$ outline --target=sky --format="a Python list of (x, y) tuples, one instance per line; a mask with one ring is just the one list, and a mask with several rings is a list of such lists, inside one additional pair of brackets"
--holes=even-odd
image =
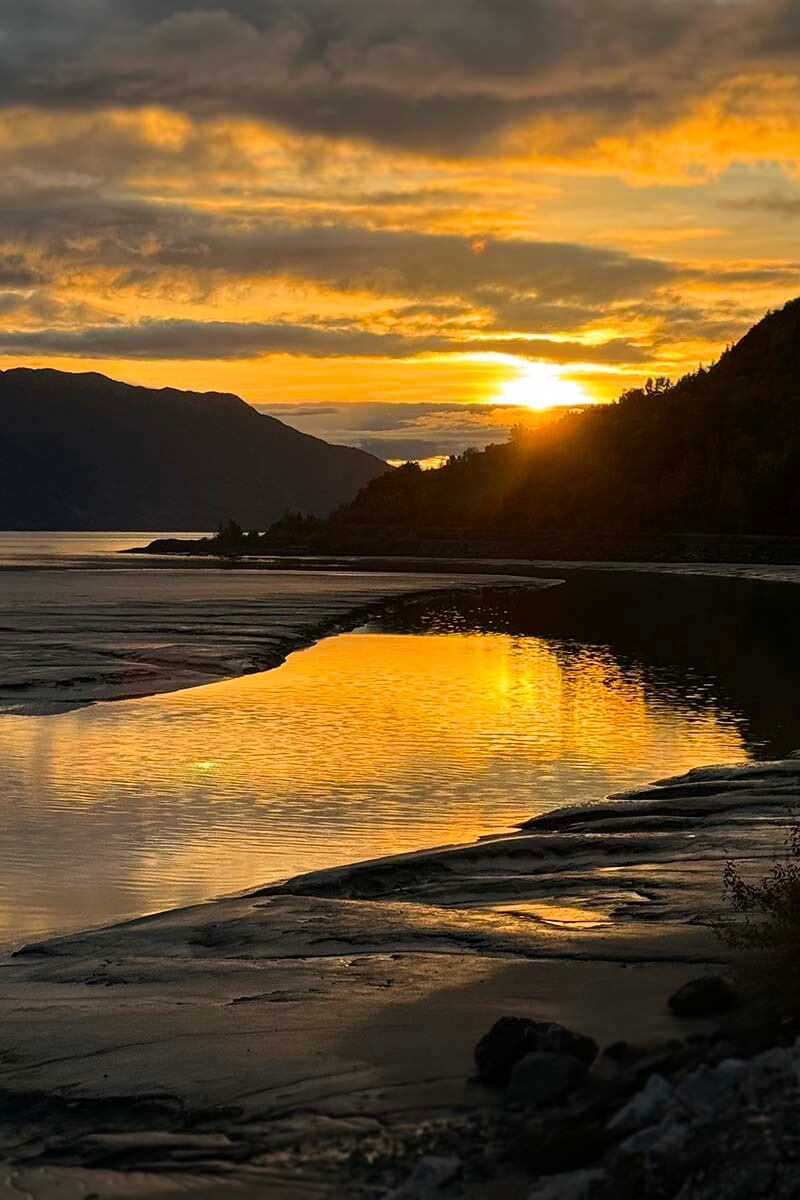
[(537, 421), (548, 407), (609, 400), (653, 375), (678, 376), (712, 360), (765, 312), (800, 293), (800, 3), (784, 0), (28, 0), (0, 0), (0, 365), (96, 370), (134, 383), (236, 392), (261, 409), (327, 439), (360, 445), (386, 458), (426, 460), (501, 438), (520, 419)]

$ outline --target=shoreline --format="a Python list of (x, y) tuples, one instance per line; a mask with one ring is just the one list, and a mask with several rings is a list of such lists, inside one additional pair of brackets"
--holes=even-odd
[(177, 554), (185, 557), (214, 555), (232, 560), (250, 555), (272, 557), (305, 555), (331, 557), (391, 555), (442, 558), (514, 557), (535, 560), (581, 561), (596, 556), (605, 561), (623, 563), (631, 561), (747, 563), (800, 562), (800, 538), (789, 534), (713, 532), (613, 532), (606, 530), (522, 530), (515, 528), (428, 527), (424, 530), (385, 524), (301, 521), (281, 528), (281, 522), (261, 535), (230, 528), (227, 533), (189, 537), (171, 535), (154, 538), (144, 546), (125, 547), (123, 554)]
[[(146, 606), (132, 606), (133, 629), (118, 618), (119, 628), (106, 635), (90, 634), (87, 644), (79, 625), (72, 635), (57, 628), (47, 636), (57, 644), (52, 661), (39, 666), (43, 654), (40, 648), (35, 671), (23, 661), (19, 667), (13, 658), (5, 673), (18, 672), (0, 684), (0, 715), (57, 715), (100, 702), (141, 699), (276, 669), (296, 650), (306, 649), (327, 637), (351, 631), (395, 605), (482, 589), (519, 587), (535, 590), (556, 586), (560, 581), (527, 576), (438, 572), (396, 572), (393, 584), (386, 573), (352, 567), (336, 572), (319, 568), (311, 572), (336, 584), (315, 594), (302, 590), (309, 573), (277, 568), (275, 574), (289, 580), (282, 592), (255, 594), (242, 600), (242, 621), (250, 632), (231, 642), (229, 631), (238, 598), (220, 595), (207, 618), (195, 605), (190, 612), (195, 623), (176, 638), (175, 624), (187, 621), (176, 617), (170, 605), (192, 604), (191, 597), (164, 602), (164, 616), (152, 615)], [(303, 583), (299, 590), (291, 578), (296, 574)], [(66, 576), (73, 574), (68, 568), (54, 573)], [(251, 605), (260, 604), (257, 619)], [(80, 584), (84, 572), (74, 572)]]
[[(728, 958), (705, 923), (718, 899), (722, 864), (731, 852), (759, 873), (782, 839), (791, 803), (800, 793), (800, 759), (775, 762), (699, 769), (589, 808), (563, 809), (535, 819), (514, 834), (320, 871), (232, 897), (29, 945), (0, 966), (0, 1132), (19, 1138), (19, 1120), (39, 1148), (32, 1157), (10, 1158), (30, 1195), (47, 1200), (56, 1179), (104, 1195), (166, 1196), (183, 1189), (282, 1198), (387, 1196), (429, 1146), (474, 1137), (474, 1121), (504, 1121), (503, 1097), (473, 1080), (472, 1047), (500, 1015), (557, 1021), (594, 1037), (601, 1047), (620, 1040), (649, 1046), (710, 1031), (708, 1020), (680, 1021), (665, 1006), (671, 991)], [(508, 1161), (509, 1197), (525, 1197), (531, 1181)], [(36, 1098), (37, 1114), (15, 1118), (29, 1096)]]
[[(192, 580), (217, 579), (228, 571), (254, 579), (266, 573), (303, 580), (314, 574), (342, 581), (342, 603), (334, 596), (333, 608), (321, 597), (321, 615), (298, 623), (291, 605), (271, 616), (267, 612), (258, 634), (238, 644), (229, 644), (204, 627), (201, 616), (181, 643), (176, 641), (168, 620), (165, 627), (143, 625), (140, 644), (122, 628), (118, 637), (70, 646), (70, 632), (59, 632), (58, 656), (32, 674), (12, 661), (0, 686), (0, 715), (59, 715), (94, 703), (152, 697), (277, 668), (296, 650), (305, 649), (330, 636), (353, 630), (393, 605), (474, 590), (518, 587), (551, 588), (582, 574), (662, 575), (779, 584), (800, 584), (800, 566), (784, 565), (536, 560), (504, 559), (335, 558), (247, 559), (234, 566), (215, 560), (163, 556), (121, 572), (122, 576), (170, 575), (167, 567)], [(59, 576), (85, 577), (82, 568), (0, 566), (11, 578), (47, 571)], [(395, 588), (375, 584), (371, 598), (346, 598), (348, 581), (378, 580), (395, 575)], [(427, 576), (426, 586), (410, 587), (403, 580), (410, 575)], [(103, 563), (92, 570), (112, 575), (115, 571)], [(267, 608), (274, 597), (262, 596)], [(132, 612), (134, 626), (141, 614)], [(248, 611), (242, 621), (252, 622)]]
[(188, 552), (153, 552), (143, 547), (118, 552), (124, 556), (136, 556), (136, 566), (142, 569), (172, 566), (176, 569), (211, 569), (234, 571), (294, 571), (303, 572), (326, 571), (345, 572), (357, 570), (387, 573), (515, 574), (522, 571), (525, 578), (534, 576), (538, 570), (566, 573), (577, 572), (652, 573), (781, 582), (800, 582), (800, 563), (787, 562), (727, 561), (683, 559), (667, 560), (619, 560), (584, 558), (571, 559), (473, 555), (353, 554), (322, 553), (318, 554), (282, 553), (226, 556)]
[[(620, 1041), (649, 1048), (711, 1037), (714, 1022), (676, 1019), (665, 1004), (672, 991), (707, 971), (718, 971), (728, 957), (706, 924), (719, 899), (722, 865), (731, 853), (758, 875), (781, 845), (792, 805), (800, 798), (800, 758), (730, 767), (700, 768), (588, 807), (558, 809), (523, 824), (516, 832), (316, 871), (236, 895), (28, 944), (0, 962), (0, 1120), (0, 1200), (23, 1191), (35, 1199), (199, 1196), (286, 1200), (372, 1200), (391, 1195), (427, 1153), (453, 1152), (468, 1164), (468, 1146), (483, 1140), (498, 1157), (498, 1197), (527, 1200), (532, 1180), (502, 1140), (510, 1119), (502, 1093), (475, 1082), (472, 1048), (500, 1016), (558, 1022), (594, 1037), (602, 1048)], [(745, 568), (763, 581), (800, 583), (800, 568)], [(462, 1197), (484, 1197), (466, 1165)], [(731, 569), (680, 564), (681, 573), (718, 575)], [(675, 569), (645, 563), (648, 573)]]

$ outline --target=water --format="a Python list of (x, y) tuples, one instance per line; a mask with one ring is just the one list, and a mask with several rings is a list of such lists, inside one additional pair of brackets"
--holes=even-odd
[(99, 700), (125, 699), (179, 689), (272, 666), (290, 650), (304, 644), (321, 628), (352, 623), (352, 612), (404, 594), (467, 585), (473, 577), (438, 574), (244, 569), (140, 565), (138, 559), (125, 559), (126, 569), (109, 568), (101, 558), (82, 560), (80, 569), (45, 567), (0, 571), (0, 713), (38, 714), (62, 712)]
[[(150, 532), (72, 532), (0, 531), (0, 565), (32, 566), (37, 565), (67, 567), (65, 566), (95, 565), (82, 560), (101, 559), (116, 555), (124, 549), (146, 545), (156, 538), (181, 537), (192, 538), (206, 535), (199, 533)], [(127, 565), (127, 559), (117, 565)]]
[(98, 705), (56, 716), (0, 716), (0, 817), (4, 826), (0, 870), (0, 942), (20, 941), (47, 931), (72, 929), (202, 900), (319, 867), (497, 833), (553, 806), (597, 801), (612, 791), (704, 764), (786, 752), (800, 743), (793, 701), (798, 652), (786, 633), (794, 625), (793, 588), (715, 581), (583, 576), (562, 587), (527, 595), (505, 591), (426, 601), (294, 654), (277, 670), (156, 697)]
[(561, 803), (599, 799), (612, 789), (705, 762), (741, 759), (743, 740), (730, 715), (692, 710), (667, 696), (647, 698), (642, 681), (624, 673), (602, 650), (588, 649), (567, 666), (543, 639), (472, 633), (412, 634), (356, 633), (337, 637), (297, 654), (276, 671), (157, 698), (94, 707), (55, 718), (0, 718), (0, 750), (4, 861), (0, 886), (0, 940), (29, 935), (49, 927), (75, 927), (194, 901), (314, 868), (419, 847), (474, 839)]

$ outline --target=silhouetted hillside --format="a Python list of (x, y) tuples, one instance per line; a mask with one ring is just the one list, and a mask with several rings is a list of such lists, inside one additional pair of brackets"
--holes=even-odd
[(330, 445), (259, 413), (235, 395), (146, 389), (116, 382), (98, 374), (72, 374), (49, 370), (20, 369), (0, 372), (0, 529), (214, 529), (222, 517), (233, 516), (245, 526), (263, 529), (290, 508), (322, 515), (351, 498), (362, 485), (387, 469), (382, 461), (357, 449)]
[(580, 543), (590, 557), (595, 538), (599, 545), (690, 535), (798, 535), (800, 524), (800, 301), (794, 301), (758, 324), (710, 370), (700, 370), (672, 386), (663, 379), (623, 395), (617, 403), (585, 411), (534, 432), (516, 431), (509, 443), (464, 453), (439, 471), (421, 472), (414, 464), (374, 479), (327, 524), (303, 530), (290, 520), (273, 529), (270, 540), (277, 544), (300, 540), (336, 548), (402, 545), (406, 549), (433, 541), (511, 548), (533, 538), (557, 551), (560, 543)]

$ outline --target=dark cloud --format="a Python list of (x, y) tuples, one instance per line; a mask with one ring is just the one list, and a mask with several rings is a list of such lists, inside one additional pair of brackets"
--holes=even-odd
[(717, 84), (748, 71), (794, 70), (800, 25), (795, 0), (463, 0), (266, 0), (29, 0), (24, 5), (6, 4), (0, 22), (0, 102), (64, 108), (158, 104), (200, 115), (227, 113), (255, 116), (306, 133), (355, 138), (446, 154), (480, 148), (514, 126), (539, 119), (562, 121), (561, 141), (592, 140), (599, 134), (669, 119)]
[(30, 263), (22, 253), (10, 253), (6, 255), (0, 254), (0, 287), (7, 288), (25, 288), (31, 286), (39, 279), (41, 274), (34, 264)]
[(476, 293), (475, 301), (484, 304), (492, 313), (490, 327), (496, 330), (511, 330), (522, 333), (531, 332), (547, 333), (582, 329), (598, 316), (596, 308), (588, 305), (550, 303), (540, 300), (539, 295), (502, 294), (496, 290), (492, 292)]
[(305, 417), (317, 418), (323, 416), (331, 416), (340, 413), (340, 407), (333, 405), (317, 405), (310, 403), (278, 403), (271, 406), (257, 404), (253, 406), (265, 412), (270, 412), (283, 418), (289, 418), (296, 415), (301, 415)]
[(187, 271), (197, 280), (216, 276), (244, 279), (275, 277), (311, 282), (344, 292), (361, 291), (413, 297), (473, 297), (485, 304), (506, 296), (522, 303), (524, 294), (535, 293), (537, 304), (605, 304), (636, 295), (674, 279), (675, 268), (660, 260), (631, 255), (615, 249), (564, 242), (488, 238), (477, 240), (453, 235), (336, 225), (297, 225), (266, 220), (258, 214), (238, 214), (231, 218), (184, 206), (100, 196), (90, 189), (57, 188), (7, 192), (0, 201), (0, 241), (15, 246), (26, 245), (39, 257), (54, 259), (54, 267), (87, 265), (109, 267), (119, 272), (119, 285), (142, 283), (160, 274)]
[(13, 292), (0, 292), (0, 316), (18, 313), (26, 306), (26, 298), (24, 294)]
[(420, 319), (437, 321), (458, 319), (463, 320), (470, 318), (470, 310), (459, 304), (450, 304), (429, 302), (406, 304), (382, 314), (383, 319), (406, 321)]
[(800, 216), (800, 194), (772, 191), (758, 195), (754, 195), (740, 199), (726, 201), (725, 207), (746, 212), (763, 212), (792, 218)]
[(333, 421), (350, 430), (359, 430), (366, 435), (380, 435), (397, 434), (406, 438), (423, 428), (447, 426), (454, 417), (465, 427), (474, 428), (477, 423), (483, 429), (493, 421), (497, 413), (503, 413), (511, 407), (516, 414), (519, 410), (514, 406), (478, 403), (450, 403), (438, 401), (376, 401), (372, 402), (352, 402), (338, 405), (312, 406), (294, 403), (258, 404), (257, 408), (280, 417), (311, 419), (323, 418), (327, 421)]
[(516, 406), (500, 404), (464, 404), (440, 402), (376, 402), (372, 403), (351, 403), (317, 409), (295, 404), (257, 405), (259, 409), (285, 420), (306, 432), (330, 441), (356, 445), (386, 459), (428, 459), (437, 455), (459, 453), (470, 447), (482, 447), (493, 441), (505, 441), (513, 426), (521, 422), (531, 425), (544, 424), (558, 417), (559, 411), (535, 412)]
[(744, 284), (788, 286), (795, 289), (800, 281), (800, 264), (795, 262), (767, 263), (748, 266), (719, 269), (713, 276), (714, 281), (722, 286)]
[(0, 330), (0, 353), (23, 356), (42, 355), (133, 359), (196, 360), (245, 359), (277, 354), (301, 355), (315, 357), (369, 357), (406, 358), (422, 354), (504, 353), (524, 358), (563, 363), (576, 362), (633, 364), (646, 361), (646, 353), (639, 347), (618, 338), (597, 346), (544, 339), (496, 339), (464, 340), (435, 335), (409, 336), (392, 333), (376, 333), (360, 328), (305, 325), (282, 322), (265, 323), (152, 319), (133, 324), (87, 325), (77, 329), (64, 328)]
[[(723, 294), (751, 288), (795, 289), (800, 274), (793, 262), (743, 262), (726, 270), (692, 269), (602, 245), (602, 198), (589, 244), (516, 235), (467, 237), (431, 230), (486, 223), (488, 229), (553, 229), (535, 215), (523, 224), (520, 176), (495, 190), (483, 167), (388, 162), (360, 146), (334, 147), (336, 139), (360, 139), (382, 148), (465, 155), (504, 149), (503, 137), (526, 126), (526, 140), (513, 140), (514, 174), (541, 154), (575, 156), (609, 135), (648, 135), (712, 96), (716, 118), (748, 116), (766, 79), (796, 74), (800, 10), (793, 0), (381, 0), (0, 0), (0, 107), (10, 108), (0, 149), (0, 344), (7, 353), (85, 357), (232, 359), (272, 354), (389, 357), (474, 350), (635, 369), (671, 338), (723, 342), (745, 317), (724, 307)], [(250, 138), (250, 129), (214, 120), (237, 115), (311, 136), (310, 140)], [(157, 320), (155, 314), (186, 313), (175, 302), (206, 303), (208, 316), (254, 311), (262, 320)], [(737, 202), (741, 208), (794, 217), (800, 205), (788, 192)], [(581, 335), (599, 328), (646, 331), (586, 348)], [(187, 114), (192, 120), (139, 119), (125, 113), (143, 106)], [(704, 312), (680, 292), (705, 286)], [(267, 283), (270, 309), (258, 314), (258, 286)], [(178, 194), (203, 198), (207, 203), (169, 203)], [(738, 80), (735, 101), (717, 89)], [(356, 316), (340, 318), (350, 295)], [(154, 318), (131, 324), (130, 310)]]
[[(491, 237), (476, 239), (451, 234), (331, 224), (295, 225), (240, 208), (230, 214), (181, 204), (100, 194), (91, 187), (17, 187), (0, 184), (0, 290), (28, 293), (13, 344), (15, 354), (48, 353), (93, 357), (242, 358), (271, 353), (403, 357), (414, 354), (482, 350), (565, 363), (577, 361), (632, 366), (646, 362), (653, 338), (613, 339), (587, 348), (577, 337), (594, 324), (635, 327), (641, 317), (657, 322), (659, 339), (703, 336), (721, 343), (750, 316), (710, 304), (703, 313), (680, 294), (679, 284), (701, 282), (723, 289), (743, 285), (795, 287), (799, 273), (794, 263), (763, 263), (702, 271), (597, 245)], [(48, 299), (45, 286), (56, 292), (84, 272), (99, 276), (105, 307), (129, 294), (158, 297), (181, 295), (205, 301), (229, 286), (274, 282), (295, 308), (270, 321), (153, 321), (135, 324), (101, 315), (97, 309)], [(307, 316), (296, 308), (306, 284), (341, 295), (364, 293), (406, 300), (358, 321), (327, 314)]]
[(417, 352), (417, 342), (390, 334), (376, 334), (357, 328), (332, 329), (287, 323), (201, 322), (188, 320), (152, 319), (129, 325), (116, 324), (68, 329), (0, 330), (0, 352), (22, 356), (35, 355), (74, 356), (84, 358), (195, 360), (243, 359), (278, 353), (320, 357), (361, 356), (406, 357)]

